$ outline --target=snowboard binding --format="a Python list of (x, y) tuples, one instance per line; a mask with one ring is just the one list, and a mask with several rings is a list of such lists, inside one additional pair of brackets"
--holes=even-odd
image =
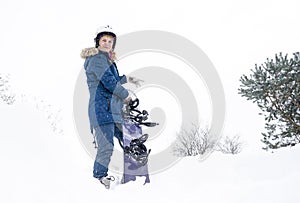
[(125, 105), (124, 118), (133, 122), (138, 125), (144, 125), (148, 127), (153, 127), (157, 125), (158, 125), (158, 123), (150, 122), (145, 122), (148, 118), (149, 113), (145, 110), (141, 110), (143, 111), (138, 110), (137, 108), (139, 104), (139, 99), (137, 98), (133, 100), (131, 100), (126, 104)]
[[(120, 140), (119, 141), (120, 144), (123, 149), (126, 156), (130, 157), (135, 160), (135, 161), (138, 165), (143, 166), (147, 164), (149, 155), (151, 151), (151, 149), (147, 150), (147, 148), (144, 143), (145, 143), (148, 138), (148, 134), (144, 134), (138, 138), (132, 139), (128, 145), (124, 147)], [(145, 122), (148, 118), (149, 113), (145, 110), (140, 111), (137, 108), (139, 104), (139, 99), (137, 98), (133, 100), (131, 100), (126, 104), (125, 105), (125, 110), (123, 116), (124, 116), (124, 120), (132, 122), (135, 125), (140, 127), (142, 125), (149, 127), (153, 127), (157, 125), (158, 125), (158, 123), (150, 122)]]
[(144, 166), (148, 161), (148, 157), (151, 151), (151, 149), (147, 150), (146, 146), (143, 144), (148, 138), (148, 134), (145, 134), (140, 137), (141, 138), (131, 140), (129, 146), (125, 146), (124, 151), (125, 155), (131, 156), (139, 165)]

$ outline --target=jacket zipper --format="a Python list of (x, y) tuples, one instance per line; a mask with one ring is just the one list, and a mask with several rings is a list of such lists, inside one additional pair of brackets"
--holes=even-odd
[(110, 103), (109, 99), (106, 98), (108, 104), (107, 109), (108, 112), (110, 108)]

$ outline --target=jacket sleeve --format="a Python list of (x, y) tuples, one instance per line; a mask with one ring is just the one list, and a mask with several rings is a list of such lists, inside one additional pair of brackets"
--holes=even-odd
[(124, 75), (123, 75), (119, 77), (121, 79), (119, 79), (121, 84), (123, 84), (127, 83), (127, 77)]
[(122, 84), (128, 83), (127, 82), (127, 77), (125, 75), (119, 76), (119, 73), (117, 69), (117, 66), (114, 61), (113, 64), (116, 68), (117, 73), (119, 82)]
[(125, 99), (128, 95), (129, 94), (127, 90), (122, 86), (120, 82), (117, 81), (110, 69), (110, 65), (107, 60), (105, 55), (101, 54), (97, 54), (99, 55), (96, 55), (90, 59), (90, 64), (93, 68), (93, 71), (97, 78), (101, 83), (110, 93), (115, 95), (121, 98), (121, 99)]

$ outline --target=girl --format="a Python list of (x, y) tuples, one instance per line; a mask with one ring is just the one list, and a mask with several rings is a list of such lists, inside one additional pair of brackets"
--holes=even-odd
[[(114, 136), (118, 139), (123, 140), (122, 125), (123, 121), (122, 112), (123, 103), (131, 99), (127, 90), (121, 85), (127, 82), (127, 79), (125, 75), (119, 76), (118, 70), (115, 62), (115, 55), (114, 50), (117, 38), (115, 33), (110, 26), (105, 26), (99, 28), (96, 34), (95, 43), (95, 47), (82, 50), (81, 57), (85, 59), (84, 66), (90, 95), (89, 102), (88, 112), (91, 130), (92, 133), (94, 133), (98, 147), (97, 148), (97, 153), (94, 164), (93, 175), (97, 179), (109, 189), (110, 181), (114, 180), (114, 176), (108, 176), (107, 172), (114, 146), (113, 138)], [(128, 77), (129, 82), (132, 82), (138, 85), (139, 81), (132, 77)]]

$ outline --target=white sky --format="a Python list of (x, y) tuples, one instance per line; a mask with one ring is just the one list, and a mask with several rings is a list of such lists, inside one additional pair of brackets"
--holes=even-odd
[[(126, 1), (76, 0), (26, 0), (0, 0), (0, 22), (1, 26), (0, 39), (0, 52), (1, 56), (0, 65), (0, 73), (11, 75), (12, 90), (18, 94), (21, 93), (42, 98), (57, 109), (62, 109), (64, 138), (72, 137), (76, 133), (73, 122), (72, 113), (73, 93), (76, 80), (84, 62), (80, 57), (81, 49), (93, 46), (94, 34), (98, 26), (109, 24), (116, 28), (119, 35), (141, 30), (151, 29), (172, 32), (187, 38), (196, 44), (206, 53), (217, 69), (224, 87), (226, 99), (226, 126), (224, 130), (226, 135), (239, 133), (246, 144), (243, 152), (251, 155), (261, 150), (260, 134), (263, 129), (263, 118), (258, 115), (258, 108), (251, 102), (237, 94), (241, 74), (249, 74), (255, 63), (261, 64), (268, 57), (272, 58), (277, 53), (282, 52), (291, 54), (299, 50), (300, 41), (299, 14), (300, 1), (296, 0), (256, 0), (246, 1), (230, 0), (226, 1), (216, 0), (206, 1), (202, 0), (192, 1), (157, 0), (147, 1), (130, 0)], [(119, 69), (121, 73), (126, 73), (126, 64), (122, 63)], [(1, 114), (1, 123), (5, 122), (9, 114)], [(9, 133), (6, 128), (1, 134)], [(25, 108), (23, 114), (29, 111)], [(79, 150), (78, 154), (86, 152)], [(76, 138), (72, 143), (77, 143)], [(1, 137), (5, 141), (6, 137)]]

